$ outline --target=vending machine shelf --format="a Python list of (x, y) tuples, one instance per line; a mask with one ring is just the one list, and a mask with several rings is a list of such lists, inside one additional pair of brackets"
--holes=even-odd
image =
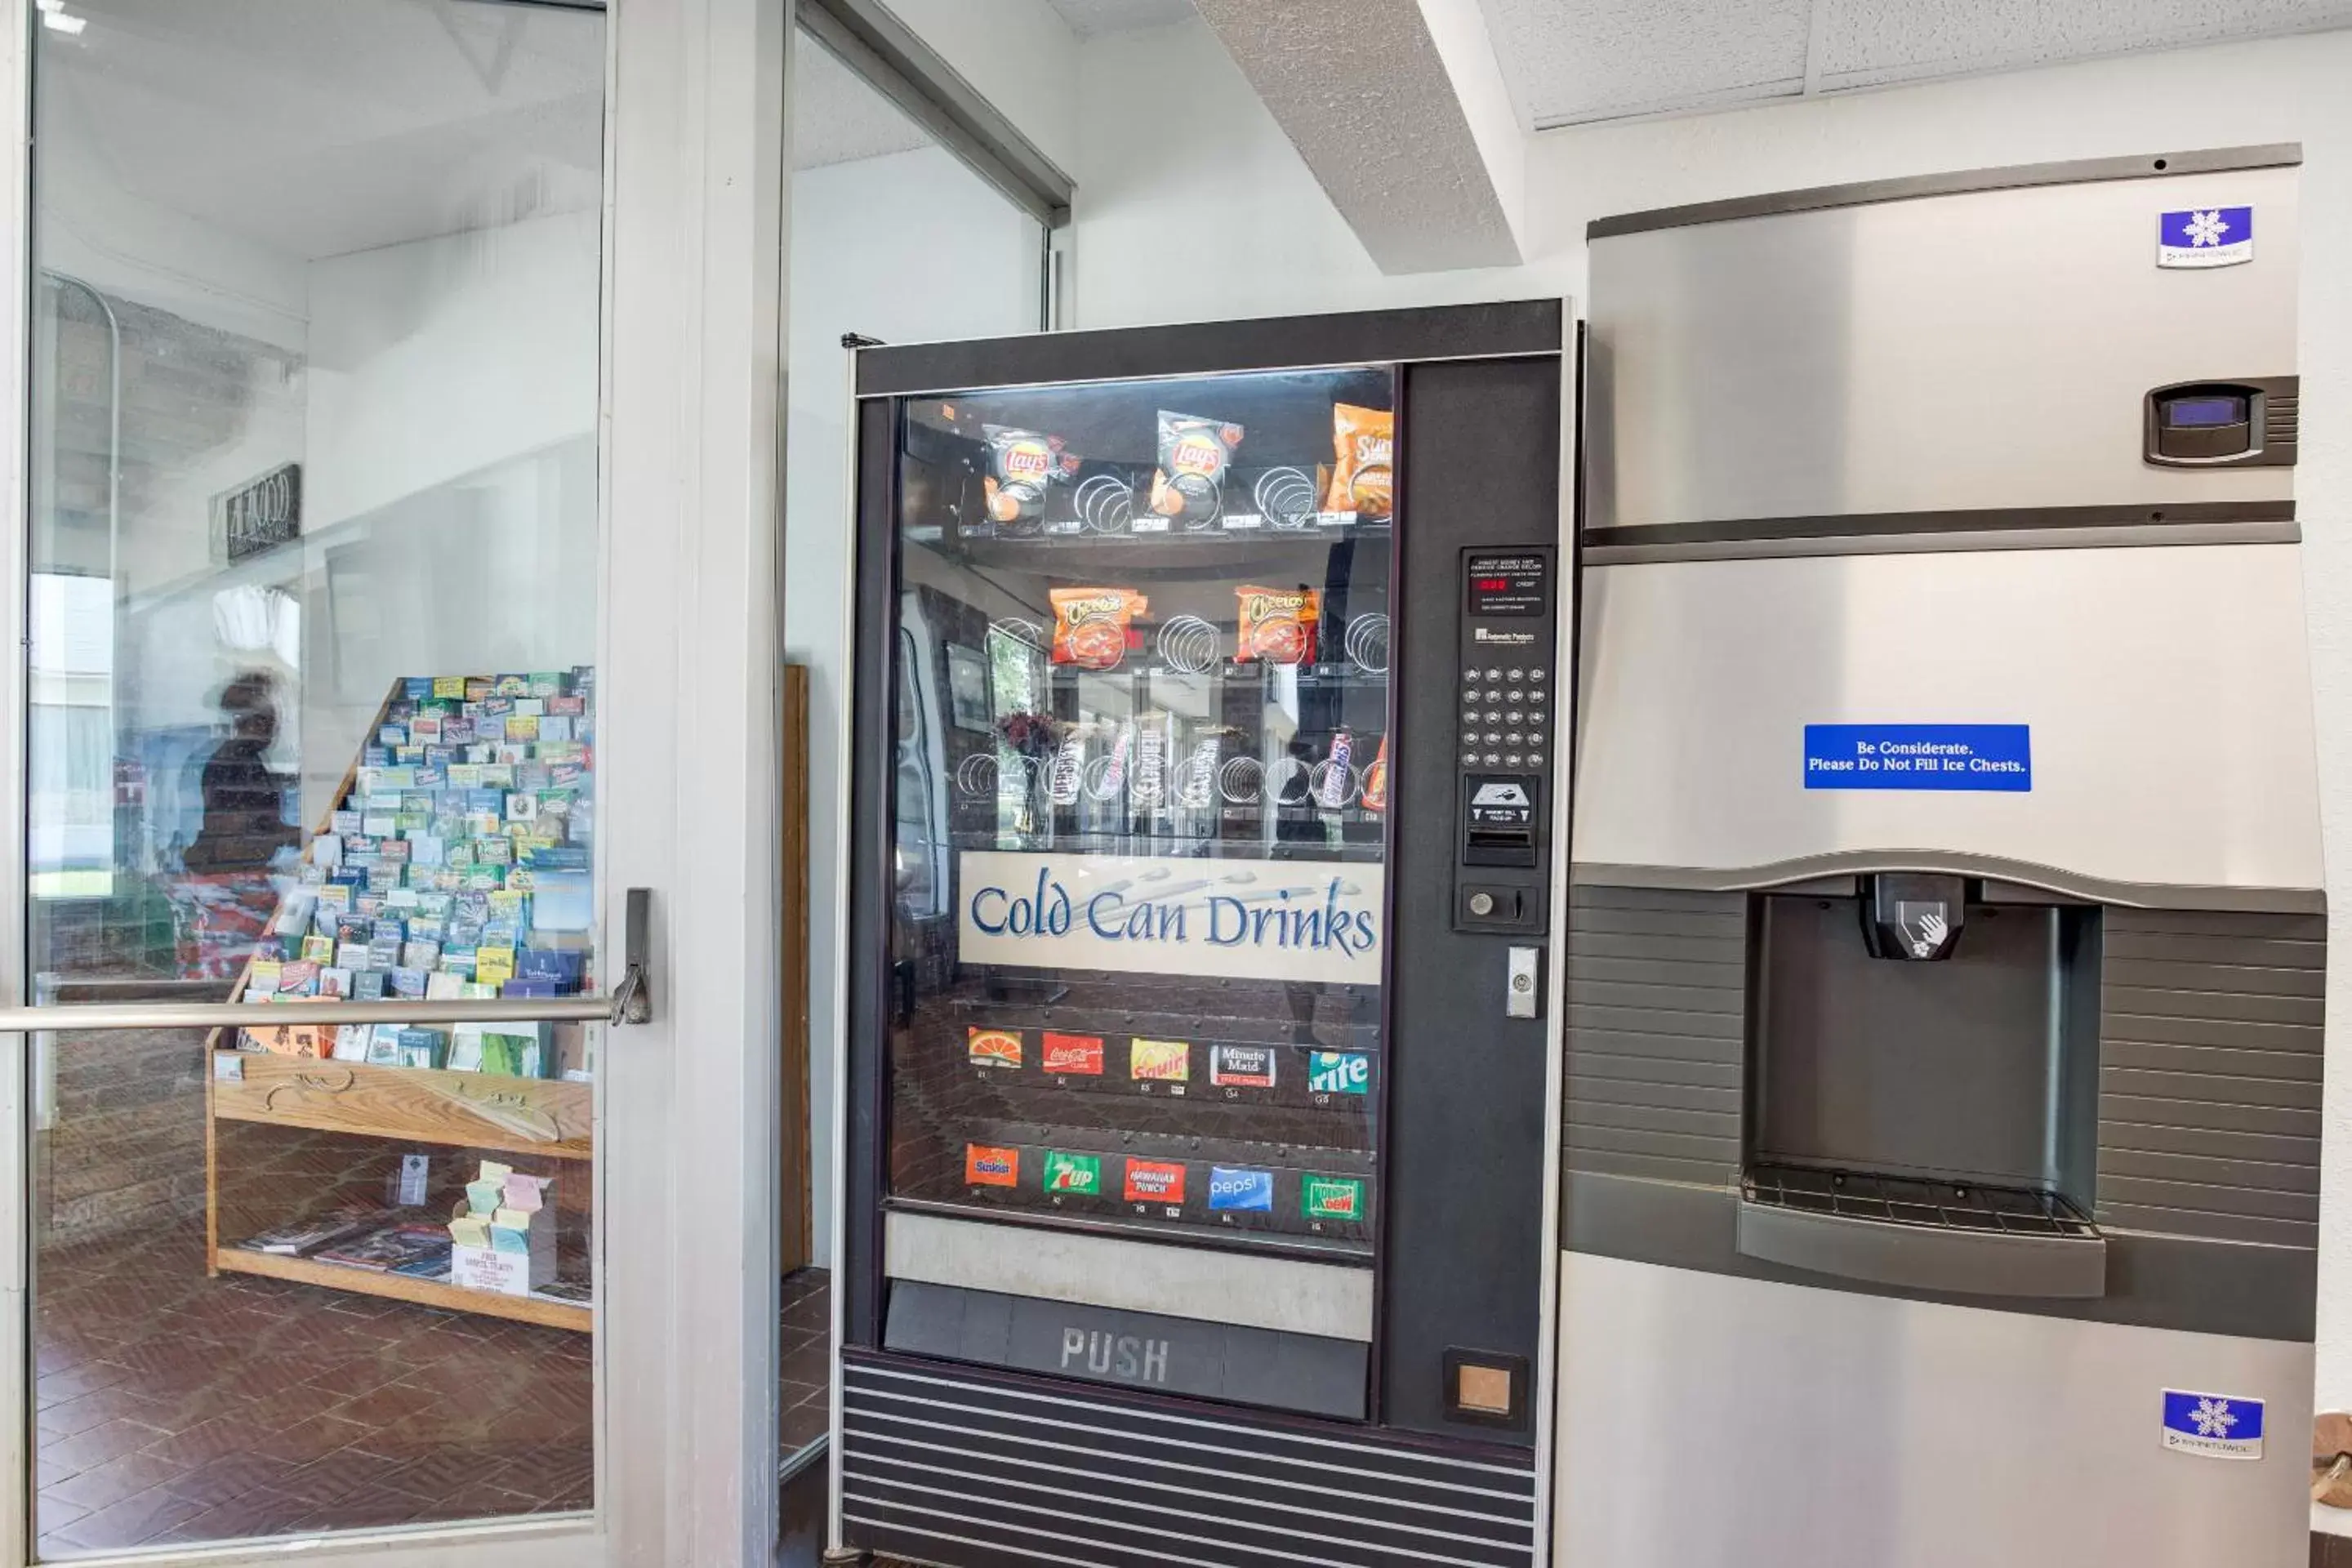
[(1269, 1230), (1224, 1229), (1201, 1225), (1177, 1226), (1164, 1221), (1082, 1214), (1070, 1210), (1034, 1210), (1005, 1206), (985, 1207), (961, 1201), (942, 1202), (894, 1194), (882, 1201), (886, 1212), (929, 1214), (961, 1219), (985, 1218), (992, 1223), (1036, 1229), (1097, 1235), (1199, 1249), (1365, 1268), (1374, 1266), (1370, 1243), (1289, 1235)]
[(1308, 514), (1287, 525), (1234, 527), (1230, 517), (1217, 529), (1146, 532), (1087, 531), (1024, 536), (945, 534), (937, 535), (939, 542), (961, 552), (979, 563), (1027, 566), (1042, 560), (1117, 560), (1133, 570), (1199, 571), (1204, 564), (1224, 562), (1245, 563), (1263, 558), (1269, 546), (1326, 544), (1360, 540), (1383, 547), (1391, 529), (1387, 519), (1366, 521), (1343, 513)]

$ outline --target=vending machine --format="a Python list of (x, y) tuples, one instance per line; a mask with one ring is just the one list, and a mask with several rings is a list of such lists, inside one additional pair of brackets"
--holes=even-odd
[(857, 354), (857, 511), (852, 710), (832, 1561), (1239, 1567), (1275, 1562), (1523, 1568), (1542, 1547), (1555, 1027), (1546, 990), (1565, 732), (1561, 561), (1564, 306), (1557, 300), (867, 349)]

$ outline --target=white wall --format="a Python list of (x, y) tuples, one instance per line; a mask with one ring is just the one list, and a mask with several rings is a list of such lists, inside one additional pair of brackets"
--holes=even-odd
[(851, 409), (845, 331), (900, 342), (1022, 333), (1038, 327), (1040, 228), (943, 151), (925, 150), (830, 165), (796, 174), (793, 190), (786, 488), (784, 646), (787, 660), (811, 665), (810, 809), (812, 814), (811, 1076), (816, 1261), (829, 1263), (833, 1109), (831, 1047), (841, 1013), (835, 974), (841, 934), (832, 899), (839, 867), (830, 826), (840, 808), (844, 784), (837, 734), (845, 689), (841, 651), (848, 608)]
[[(1075, 172), (1077, 322), (1084, 327), (1582, 291), (1586, 222), (1613, 213), (1796, 187), (2016, 163), (2286, 141), (2300, 141), (2305, 153), (2301, 323), (2305, 433), (2298, 480), (2332, 910), (2331, 1016), (2341, 1021), (2352, 1005), (2352, 33), (2336, 33), (2079, 65), (1705, 116), (1548, 132), (1534, 138), (1528, 160), (1530, 264), (1521, 268), (1403, 278), (1380, 277), (1204, 26), (1193, 25), (1094, 40), (1081, 50), (1080, 104), (1090, 139)], [(2326, 1102), (2316, 1380), (2321, 1408), (2352, 1408), (2352, 1033), (2337, 1026)], [(1170, 246), (1164, 230), (1171, 213), (1214, 211), (1220, 234), (1214, 247)], [(1162, 92), (1150, 116), (1118, 112), (1170, 74), (1184, 79), (1190, 101)]]
[(1086, 141), (1099, 129), (1084, 118), (1071, 89), (1080, 58), (1080, 43), (1046, 0), (891, 0), (891, 10), (1044, 153), (1071, 172)]
[[(596, 645), (598, 565), (595, 437), (598, 398), (600, 214), (588, 209), (323, 258), (309, 266), (309, 394), (305, 431), (303, 765), (305, 822), (325, 810), (394, 678), (409, 675), (563, 667), (592, 661)], [(663, 519), (625, 520), (659, 529)]]
[(1194, 23), (1101, 36), (1081, 48), (1076, 97), (1087, 133), (1074, 174), (1075, 326), (1092, 327), (1437, 303), (1562, 292), (1575, 270), (1572, 258), (1552, 252), (1528, 267), (1391, 277), (1381, 274), (1206, 24)]

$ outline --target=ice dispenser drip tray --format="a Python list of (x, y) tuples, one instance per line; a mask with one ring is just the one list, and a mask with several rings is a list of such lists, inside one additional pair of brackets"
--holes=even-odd
[(2105, 1290), (2105, 1244), (2092, 1222), (2063, 1197), (2028, 1189), (1937, 1183), (1921, 1179), (1759, 1164), (1744, 1170), (1738, 1240), (1742, 1254), (1799, 1268), (1913, 1289), (1973, 1294), (2095, 1298)]
[(2095, 1158), (2099, 909), (2032, 895), (1991, 898), (1979, 881), (1906, 871), (1854, 878), (1851, 886), (1758, 895), (1752, 901), (1748, 1113), (1737, 1243), (1743, 1255), (1802, 1269), (1895, 1287), (1943, 1292), (2041, 1297), (2095, 1297), (2105, 1293), (2105, 1243), (2090, 1216)]

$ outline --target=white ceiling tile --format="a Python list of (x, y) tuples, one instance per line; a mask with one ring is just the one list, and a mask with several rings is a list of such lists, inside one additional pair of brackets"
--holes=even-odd
[(1820, 43), (1820, 78), (1822, 88), (1860, 86), (2033, 66), (2137, 50), (2163, 48), (2342, 26), (2352, 21), (2352, 5), (2339, 0), (1825, 0)]
[(1533, 126), (1542, 127), (1795, 94), (1803, 85), (1812, 0), (1483, 0), (1497, 53), (1521, 112)]
[(1108, 33), (1163, 26), (1188, 19), (1196, 14), (1193, 0), (1049, 0), (1073, 31), (1082, 38)]

